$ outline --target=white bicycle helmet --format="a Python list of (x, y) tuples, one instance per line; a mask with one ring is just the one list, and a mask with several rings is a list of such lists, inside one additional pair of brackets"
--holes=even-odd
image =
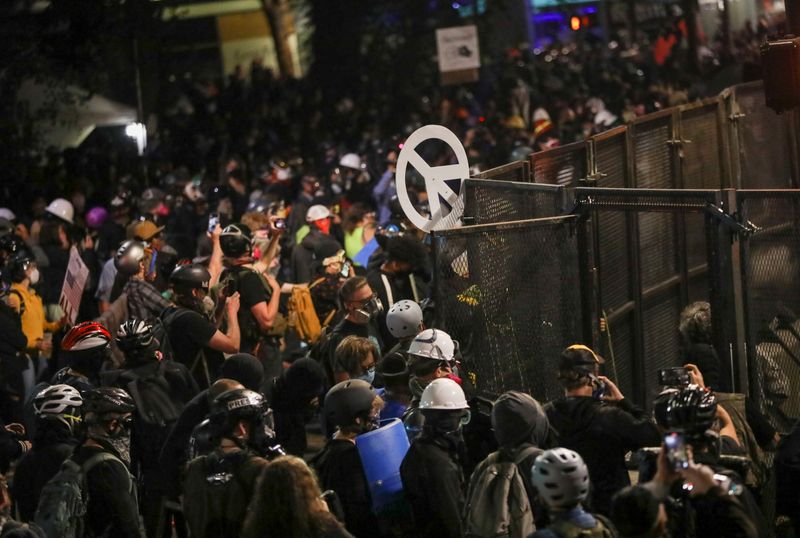
[(464, 392), (458, 383), (448, 378), (439, 378), (430, 382), (424, 390), (421, 397), (419, 407), (420, 410), (452, 410), (469, 409)]
[(426, 329), (417, 335), (410, 345), (407, 353), (412, 356), (431, 359), (434, 360), (451, 361), (455, 360), (455, 344), (451, 337), (443, 331), (436, 329)]
[(397, 339), (413, 336), (418, 333), (421, 324), (423, 319), (423, 314), (421, 308), (416, 302), (409, 300), (402, 300), (395, 303), (389, 310), (386, 317), (386, 322), (388, 330)]
[(38, 417), (45, 415), (55, 416), (70, 415), (75, 415), (77, 410), (83, 405), (83, 400), (79, 391), (71, 386), (64, 384), (58, 384), (46, 388), (36, 395), (33, 402), (34, 413)]
[(569, 508), (586, 499), (589, 491), (589, 474), (586, 464), (578, 453), (565, 448), (554, 448), (546, 451), (536, 458), (532, 471), (532, 481), (537, 490), (551, 508)]

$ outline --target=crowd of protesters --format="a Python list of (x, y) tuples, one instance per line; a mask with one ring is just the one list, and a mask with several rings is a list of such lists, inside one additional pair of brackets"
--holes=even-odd
[[(433, 322), (431, 251), (424, 235), (411, 225), (399, 203), (394, 175), (398, 152), (409, 129), (433, 119), (459, 133), (472, 164), (484, 168), (604, 130), (645, 113), (693, 99), (707, 90), (664, 59), (619, 45), (584, 43), (510, 55), (494, 87), (426, 97), (410, 109), (409, 128), (393, 133), (367, 123), (374, 111), (345, 100), (329, 115), (315, 114), (314, 94), (300, 81), (279, 81), (255, 63), (248, 82), (237, 72), (223, 88), (184, 79), (150, 142), (147, 179), (114, 175), (112, 162), (96, 153), (76, 153), (47, 163), (54, 182), (68, 185), (54, 197), (21, 189), (18, 203), (0, 209), (0, 468), (0, 536), (454, 536), (791, 536), (800, 533), (800, 428), (790, 423), (781, 428), (719, 386), (719, 359), (703, 337), (711, 333), (708, 305), (690, 305), (679, 322), (686, 343), (682, 363), (647, 413), (635, 406), (603, 372), (603, 358), (584, 345), (569, 346), (555, 359), (564, 397), (541, 403), (526, 393), (510, 391), (493, 400), (489, 426), (478, 420), (469, 373), (455, 342)], [(753, 45), (769, 31), (765, 21), (734, 36), (734, 50), (706, 45), (701, 68), (710, 71), (752, 58)], [(75, 255), (89, 269), (79, 306), (64, 303), (60, 293)], [(415, 211), (431, 212), (422, 180), (406, 184)], [(430, 164), (447, 162), (436, 148), (419, 150)], [(308, 439), (319, 430), (326, 441), (320, 451)]]

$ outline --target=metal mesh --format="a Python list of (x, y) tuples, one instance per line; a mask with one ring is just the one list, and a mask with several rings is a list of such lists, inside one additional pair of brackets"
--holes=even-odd
[(600, 186), (607, 187), (625, 187), (627, 184), (627, 170), (626, 131), (624, 128), (612, 135), (602, 135), (595, 137), (594, 148), (594, 157), (596, 170), (601, 177), (598, 182)]
[(672, 162), (670, 146), (668, 142), (672, 137), (671, 117), (667, 116), (637, 123), (634, 128), (635, 183), (638, 188), (671, 188), (676, 186)]
[(534, 153), (531, 157), (533, 165), (533, 176), (536, 183), (568, 185), (576, 186), (581, 179), (586, 177), (586, 142), (577, 142), (568, 145), (545, 151)]
[(681, 148), (683, 171), (683, 188), (708, 188), (713, 189), (722, 187), (722, 143), (719, 125), (719, 104), (715, 102), (710, 104), (681, 111), (681, 138), (683, 142)]
[(679, 366), (679, 334), (677, 328), (681, 305), (679, 297), (674, 290), (650, 300), (642, 312), (642, 326), (644, 337), (644, 354), (642, 359), (644, 375), (646, 404), (650, 405), (659, 391), (657, 380), (657, 369)]
[(529, 161), (516, 161), (511, 163), (487, 170), (478, 174), (477, 177), (481, 179), (489, 179), (497, 181), (506, 181), (527, 182), (531, 182), (530, 165)]
[(648, 212), (639, 214), (639, 236), (641, 283), (644, 290), (656, 285), (674, 276), (677, 272), (677, 255), (675, 221), (676, 215), (668, 213), (656, 213)]
[(738, 158), (740, 163), (741, 174), (739, 187), (752, 189), (761, 188), (790, 188), (792, 184), (792, 151), (790, 129), (793, 113), (787, 113), (779, 115), (766, 107), (762, 83), (755, 83), (735, 87), (734, 92), (734, 100), (739, 112), (742, 116), (737, 116), (737, 127), (739, 150)]
[(465, 205), (465, 213), (470, 224), (485, 224), (557, 216), (564, 213), (565, 195), (565, 187), (523, 183), (490, 181), (468, 179), (464, 184), (466, 200)]
[(477, 387), (482, 393), (497, 394), (510, 389), (525, 390), (543, 402), (556, 397), (561, 393), (555, 375), (557, 360), (562, 349), (580, 338), (581, 306), (576, 238), (573, 232), (576, 216), (493, 225), (475, 226), (435, 234), (437, 325), (459, 340), (467, 369), (475, 374)]
[(751, 351), (750, 368), (751, 390), (762, 410), (776, 428), (785, 432), (795, 418), (800, 417), (800, 324), (796, 320), (800, 307), (800, 194), (796, 191), (789, 193), (750, 193), (739, 191), (739, 207), (745, 217), (761, 228), (747, 240), (744, 261), (744, 272), (746, 295), (745, 313), (748, 326), (748, 347)]
[(602, 348), (606, 363), (604, 367), (606, 375), (614, 381), (624, 395), (634, 398), (635, 394), (634, 372), (635, 342), (633, 336), (634, 325), (633, 316), (629, 314), (610, 324)]

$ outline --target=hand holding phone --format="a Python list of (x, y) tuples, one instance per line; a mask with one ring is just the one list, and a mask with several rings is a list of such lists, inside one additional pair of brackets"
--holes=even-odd
[(676, 432), (665, 435), (664, 442), (667, 458), (672, 467), (676, 471), (680, 471), (688, 468), (690, 461), (689, 455), (683, 435)]
[(216, 227), (219, 225), (220, 221), (219, 214), (217, 213), (210, 213), (208, 221), (208, 233), (213, 233)]

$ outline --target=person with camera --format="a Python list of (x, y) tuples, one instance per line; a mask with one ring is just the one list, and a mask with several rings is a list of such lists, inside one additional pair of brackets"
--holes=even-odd
[(192, 536), (198, 538), (227, 537), (236, 538), (240, 535), (247, 508), (255, 492), (256, 481), (269, 461), (260, 453), (267, 441), (266, 437), (270, 434), (269, 409), (262, 395), (247, 389), (235, 389), (223, 393), (216, 397), (211, 405), (208, 422), (208, 434), (215, 447), (213, 453), (193, 459), (187, 467), (183, 489), (183, 508), (186, 521)]
[(238, 291), (242, 307), (238, 312), (238, 320), (241, 333), (240, 351), (257, 356), (263, 361), (266, 379), (270, 379), (280, 375), (281, 365), (279, 347), (279, 328), (276, 323), (279, 318), (279, 307), (281, 287), (272, 275), (255, 270), (252, 265), (252, 241), (250, 229), (242, 224), (232, 224), (224, 228), (220, 236), (220, 243), (225, 259), (225, 268), (219, 280), (223, 285), (223, 294), (227, 296)]
[(545, 410), (560, 446), (571, 449), (581, 455), (587, 465), (593, 487), (590, 497), (592, 508), (603, 515), (608, 514), (610, 498), (617, 491), (631, 484), (625, 462), (625, 453), (647, 446), (659, 446), (660, 436), (656, 425), (649, 420), (643, 412), (626, 399), (614, 383), (599, 373), (600, 365), (605, 361), (585, 345), (572, 345), (565, 349), (559, 357), (558, 376), (566, 395), (547, 404)]
[(239, 294), (235, 293), (225, 298), (224, 311), (228, 326), (224, 333), (217, 328), (219, 324), (213, 319), (214, 303), (208, 295), (211, 276), (206, 268), (198, 264), (179, 265), (173, 272), (170, 279), (175, 295), (175, 305), (162, 312), (161, 318), (169, 341), (173, 359), (189, 367), (202, 389), (207, 387), (216, 376), (217, 370), (224, 360), (222, 353), (233, 354), (239, 352), (240, 334), (237, 314), (239, 310)]
[[(121, 245), (114, 257), (115, 267), (120, 274), (128, 275), (129, 279), (124, 286), (123, 290), (126, 295), (129, 318), (144, 321), (151, 321), (159, 316), (165, 309), (171, 305), (170, 301), (164, 298), (152, 282), (155, 277), (155, 268), (151, 269), (145, 265), (148, 255), (145, 244), (132, 240), (128, 240)], [(153, 255), (151, 250), (150, 257)]]

